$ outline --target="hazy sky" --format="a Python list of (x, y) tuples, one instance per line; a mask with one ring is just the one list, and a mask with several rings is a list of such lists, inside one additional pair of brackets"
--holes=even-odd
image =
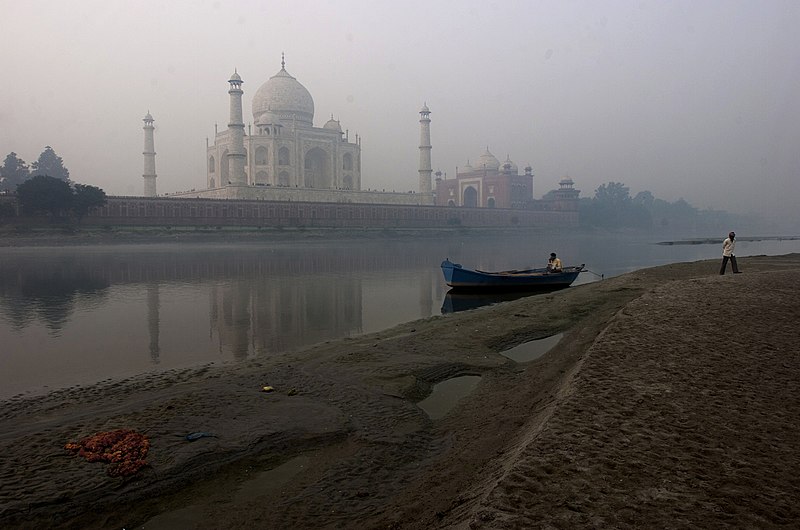
[(502, 162), (508, 156), (521, 167), (533, 166), (537, 199), (568, 174), (587, 197), (601, 184), (614, 180), (670, 201), (683, 197), (694, 205), (739, 212), (778, 212), (798, 218), (800, 191), (800, 4), (797, 0), (543, 1), (341, 1), (0, 0), (0, 43), (3, 77), (0, 87), (0, 157), (14, 151), (30, 164), (48, 144), (62, 157), (74, 181), (100, 186), (112, 194), (142, 194), (143, 117), (149, 109), (156, 121), (158, 193), (205, 187), (205, 138), (213, 138), (215, 122), (224, 128), (228, 121), (228, 80), (235, 67), (243, 78), (245, 123), (252, 122), (251, 100), (259, 86), (280, 70), (281, 51), (286, 53), (286, 70), (308, 89), (315, 101), (315, 126), (322, 126), (332, 113), (350, 133), (362, 135), (362, 188), (416, 190), (418, 178), (419, 109), (426, 101), (432, 112), (433, 167), (454, 176), (456, 167), (478, 158), (487, 146)]

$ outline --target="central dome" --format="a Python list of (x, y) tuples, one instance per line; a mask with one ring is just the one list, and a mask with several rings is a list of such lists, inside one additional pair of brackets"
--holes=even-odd
[(306, 88), (288, 73), (282, 65), (281, 70), (262, 85), (255, 94), (252, 104), (253, 117), (255, 122), (259, 124), (262, 114), (269, 113), (277, 115), (286, 125), (294, 120), (298, 123), (313, 127), (314, 105), (312, 97)]
[(479, 158), (477, 162), (474, 166), (477, 170), (485, 169), (488, 170), (498, 170), (500, 166), (499, 160), (489, 151), (487, 146), (485, 151)]

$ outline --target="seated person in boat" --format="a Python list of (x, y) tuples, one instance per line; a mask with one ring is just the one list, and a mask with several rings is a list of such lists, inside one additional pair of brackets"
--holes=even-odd
[(548, 261), (547, 270), (549, 272), (559, 273), (562, 272), (562, 264), (561, 260), (557, 257), (556, 253), (551, 253)]

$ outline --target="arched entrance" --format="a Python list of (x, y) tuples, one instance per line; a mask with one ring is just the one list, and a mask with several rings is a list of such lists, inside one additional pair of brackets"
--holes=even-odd
[(326, 152), (320, 148), (315, 147), (306, 154), (304, 160), (304, 186), (316, 188), (329, 189), (332, 187), (332, 181), (331, 174), (328, 162), (328, 156)]
[(466, 207), (478, 207), (478, 192), (473, 186), (469, 186), (464, 189), (463, 195), (463, 199), (462, 204)]

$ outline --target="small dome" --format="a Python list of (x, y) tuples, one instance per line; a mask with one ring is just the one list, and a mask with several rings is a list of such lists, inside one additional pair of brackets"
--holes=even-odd
[(284, 123), (294, 120), (301, 124), (312, 126), (314, 111), (314, 103), (309, 91), (282, 67), (280, 71), (264, 83), (255, 93), (252, 104), (252, 109), (254, 121), (258, 122), (261, 115), (269, 110), (277, 114)]
[(479, 158), (475, 166), (476, 168), (480, 170), (484, 169), (489, 170), (498, 170), (500, 167), (500, 162), (487, 148), (483, 154)]
[(148, 111), (146, 115), (143, 120), (144, 121), (154, 121), (154, 120), (152, 116)]
[(509, 155), (507, 155), (507, 158), (502, 165), (503, 169), (506, 170), (506, 166), (510, 166), (508, 168), (511, 172), (515, 174), (518, 173), (518, 166), (512, 161), (510, 159)]
[(242, 79), (236, 70), (231, 76), (229, 80), (229, 82), (237, 82), (241, 83), (242, 81)]
[(421, 107), (420, 113), (430, 113), (430, 111), (426, 104), (423, 104), (422, 109)]
[(332, 115), (331, 114), (331, 118), (328, 122), (327, 121), (323, 127), (325, 129), (334, 130), (341, 133), (342, 131), (339, 121), (334, 119)]

